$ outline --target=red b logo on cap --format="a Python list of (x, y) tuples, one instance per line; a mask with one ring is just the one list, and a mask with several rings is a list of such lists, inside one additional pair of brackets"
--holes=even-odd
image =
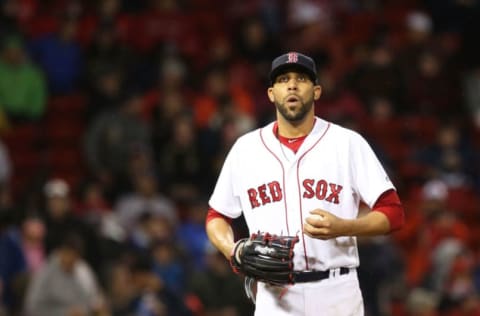
[(288, 58), (287, 63), (294, 63), (298, 62), (298, 54), (294, 52), (290, 52), (289, 54), (288, 52)]

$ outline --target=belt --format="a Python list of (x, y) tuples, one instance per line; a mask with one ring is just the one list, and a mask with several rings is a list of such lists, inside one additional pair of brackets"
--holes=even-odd
[[(295, 271), (293, 274), (294, 283), (303, 283), (307, 282), (320, 281), (326, 279), (327, 279), (332, 275), (334, 275), (334, 271), (337, 269), (331, 269), (333, 270), (319, 271)], [(344, 275), (349, 273), (351, 269), (346, 267), (340, 267), (339, 270), (338, 275)]]

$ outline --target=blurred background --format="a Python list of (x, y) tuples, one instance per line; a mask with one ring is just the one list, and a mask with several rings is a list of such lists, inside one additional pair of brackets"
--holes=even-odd
[[(316, 106), (317, 115), (355, 130), (366, 137), (388, 171), (406, 208), (406, 226), (391, 236), (359, 240), (361, 263), (359, 274), (368, 316), (439, 316), (480, 315), (480, 43), (480, 1), (476, 0), (146, 0), (0, 0), (0, 315), (5, 316), (161, 316), (166, 315), (223, 316), (252, 315), (253, 306), (244, 295), (242, 278), (232, 273), (226, 260), (210, 246), (203, 227), (209, 198), (225, 155), (237, 137), (274, 119), (274, 109), (266, 97), (271, 59), (292, 49), (313, 56), (317, 63), (323, 94)], [(243, 219), (233, 221), (237, 237), (247, 234)]]

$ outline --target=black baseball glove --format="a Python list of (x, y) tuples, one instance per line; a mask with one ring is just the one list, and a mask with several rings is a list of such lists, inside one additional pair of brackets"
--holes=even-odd
[(267, 283), (278, 285), (292, 284), (294, 280), (293, 277), (293, 268), (294, 246), (299, 240), (298, 236), (283, 236), (271, 235), (267, 233), (258, 233), (250, 235), (250, 238), (245, 238), (238, 241), (235, 246), (230, 261), (233, 270), (238, 273), (243, 273), (246, 277), (250, 277)]

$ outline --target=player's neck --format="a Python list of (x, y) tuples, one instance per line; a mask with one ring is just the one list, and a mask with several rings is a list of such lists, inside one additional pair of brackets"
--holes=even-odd
[(304, 121), (298, 122), (298, 124), (290, 122), (279, 116), (277, 118), (278, 130), (278, 134), (283, 137), (290, 138), (296, 138), (308, 135), (313, 128), (315, 120), (315, 116), (307, 116)]

